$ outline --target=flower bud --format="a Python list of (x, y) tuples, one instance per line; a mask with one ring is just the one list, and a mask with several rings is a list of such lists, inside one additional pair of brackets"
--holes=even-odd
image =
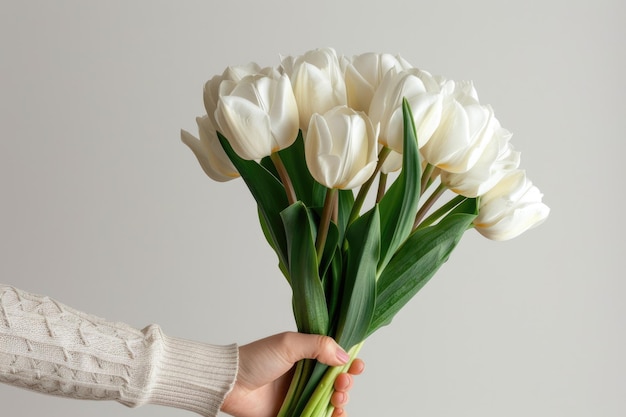
[(315, 180), (328, 188), (351, 189), (362, 185), (374, 172), (377, 162), (377, 150), (376, 133), (370, 120), (364, 113), (356, 111), (346, 106), (338, 106), (322, 115), (316, 113), (312, 116), (305, 142), (305, 157), (308, 168)]
[(484, 106), (479, 103), (473, 84), (469, 82), (456, 83), (452, 81), (444, 82), (443, 90), (445, 95), (441, 122), (430, 139), (421, 150), (427, 161), (444, 171), (455, 173), (465, 172), (474, 166), (484, 151), (489, 141), (493, 139), (495, 132), (499, 125), (490, 106)]
[(298, 134), (298, 110), (289, 79), (285, 74), (277, 78), (264, 75), (245, 76), (239, 83), (229, 83), (223, 82), (220, 88), (220, 94), (215, 115), (220, 132), (226, 137), (237, 154), (244, 159), (260, 159), (288, 146), (294, 142)]
[(468, 197), (474, 197), (482, 195), (488, 191), (504, 177), (508, 173), (518, 168), (520, 161), (520, 153), (514, 150), (509, 141), (512, 135), (505, 129), (499, 127), (495, 130), (493, 139), (488, 142), (486, 148), (472, 168), (465, 172), (459, 173), (453, 173), (445, 171), (441, 171), (441, 180), (447, 187), (456, 193)]
[(350, 60), (346, 59), (345, 66), (345, 79), (348, 105), (358, 111), (368, 111), (375, 92), (386, 74), (390, 71), (399, 72), (413, 67), (401, 57), (383, 53), (365, 53), (354, 57)]
[(341, 66), (336, 51), (331, 48), (323, 48), (306, 52), (304, 55), (296, 57), (287, 57), (282, 60), (282, 66), (285, 73), (290, 76), (299, 112), (300, 126), (302, 130), (307, 130), (311, 116), (315, 113), (322, 114), (337, 106), (347, 104), (345, 83)]
[(252, 62), (241, 66), (228, 66), (221, 75), (215, 75), (205, 83), (203, 91), (203, 99), (206, 112), (213, 126), (217, 126), (215, 118), (215, 111), (217, 107), (220, 91), (220, 87), (223, 81), (233, 81), (236, 83), (240, 81), (247, 76), (259, 74), (263, 71), (257, 63)]
[(427, 143), (440, 122), (442, 107), (442, 97), (439, 90), (439, 85), (431, 75), (424, 71), (415, 69), (398, 72), (389, 71), (374, 94), (368, 113), (375, 125), (379, 125), (379, 143), (399, 153), (403, 152), (403, 131), (404, 127), (402, 105), (403, 99), (406, 98), (411, 108), (416, 129), (418, 144), (420, 148)]
[(524, 171), (516, 170), (508, 174), (490, 190), (481, 197), (479, 213), (474, 221), (474, 225), (477, 231), (489, 239), (501, 241), (511, 239), (540, 224), (549, 216), (550, 208), (541, 202), (543, 196), (537, 187), (533, 186), (532, 182), (527, 179)]

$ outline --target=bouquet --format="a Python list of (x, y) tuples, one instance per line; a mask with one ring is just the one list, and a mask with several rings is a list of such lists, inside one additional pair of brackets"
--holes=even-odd
[[(349, 58), (338, 55), (334, 49), (326, 48), (282, 58), (279, 66), (262, 68), (256, 64), (229, 67), (204, 85), (205, 116), (197, 118), (200, 139), (182, 130), (182, 141), (191, 148), (208, 177), (220, 182), (242, 177), (257, 203), (260, 227), (278, 259), (278, 266), (292, 290), (292, 308), (298, 331), (332, 336), (354, 358), (367, 337), (390, 322), (396, 313), (422, 288), (448, 258), (465, 232), (472, 228), (492, 240), (508, 240), (545, 221), (549, 211), (539, 191), (520, 168), (520, 155), (510, 144), (511, 133), (501, 127), (491, 107), (480, 103), (472, 82), (447, 80), (416, 68), (397, 55), (368, 53)], [(331, 368), (311, 360), (299, 362), (279, 416), (330, 416), (333, 410), (329, 402), (335, 377), (350, 366)]]

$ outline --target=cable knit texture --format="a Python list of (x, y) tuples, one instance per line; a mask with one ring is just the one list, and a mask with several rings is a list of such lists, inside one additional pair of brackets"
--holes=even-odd
[(216, 346), (170, 337), (164, 334), (156, 324), (139, 330), (122, 323), (113, 323), (75, 310), (47, 297), (36, 296), (0, 283), (0, 382), (49, 394), (81, 399), (114, 400), (131, 407), (147, 404), (157, 404), (189, 410), (205, 416), (216, 416), (227, 393), (232, 389), (238, 367), (238, 349), (236, 345)]

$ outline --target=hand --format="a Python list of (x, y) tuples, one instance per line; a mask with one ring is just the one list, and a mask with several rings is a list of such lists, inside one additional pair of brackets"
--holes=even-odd
[[(239, 348), (239, 369), (234, 388), (227, 396), (222, 406), (222, 411), (237, 417), (275, 417), (285, 397), (291, 380), (294, 364), (302, 359), (314, 359), (331, 366), (345, 365), (350, 358), (332, 338), (325, 336), (286, 332), (253, 342)], [(352, 375), (361, 374), (365, 366), (361, 359), (355, 359), (347, 373), (341, 374), (336, 378), (334, 385), (335, 390), (330, 402), (335, 408), (333, 417), (344, 417), (346, 414), (343, 408), (348, 402), (348, 392), (352, 387), (353, 382)]]

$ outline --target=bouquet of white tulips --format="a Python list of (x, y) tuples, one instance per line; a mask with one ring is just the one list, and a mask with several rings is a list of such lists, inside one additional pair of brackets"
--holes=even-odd
[[(501, 127), (490, 106), (480, 104), (473, 83), (448, 80), (415, 68), (400, 57), (369, 52), (352, 58), (339, 57), (334, 49), (312, 50), (296, 57), (286, 56), (277, 67), (262, 68), (255, 64), (229, 68), (205, 83), (204, 100), (207, 115), (198, 119), (199, 139), (182, 130), (182, 141), (192, 149), (207, 175), (217, 182), (242, 177), (257, 202), (260, 224), (269, 244), (277, 254), (280, 270), (291, 287), (294, 317), (299, 331), (328, 335), (336, 339), (354, 358), (365, 339), (379, 328), (390, 323), (395, 314), (420, 290), (450, 255), (464, 233), (471, 228), (493, 240), (508, 240), (545, 220), (550, 209), (542, 203), (542, 195), (519, 168), (520, 156), (510, 144), (511, 133)], [(279, 416), (330, 416), (333, 379), (346, 368), (329, 368), (312, 360), (299, 362)]]

